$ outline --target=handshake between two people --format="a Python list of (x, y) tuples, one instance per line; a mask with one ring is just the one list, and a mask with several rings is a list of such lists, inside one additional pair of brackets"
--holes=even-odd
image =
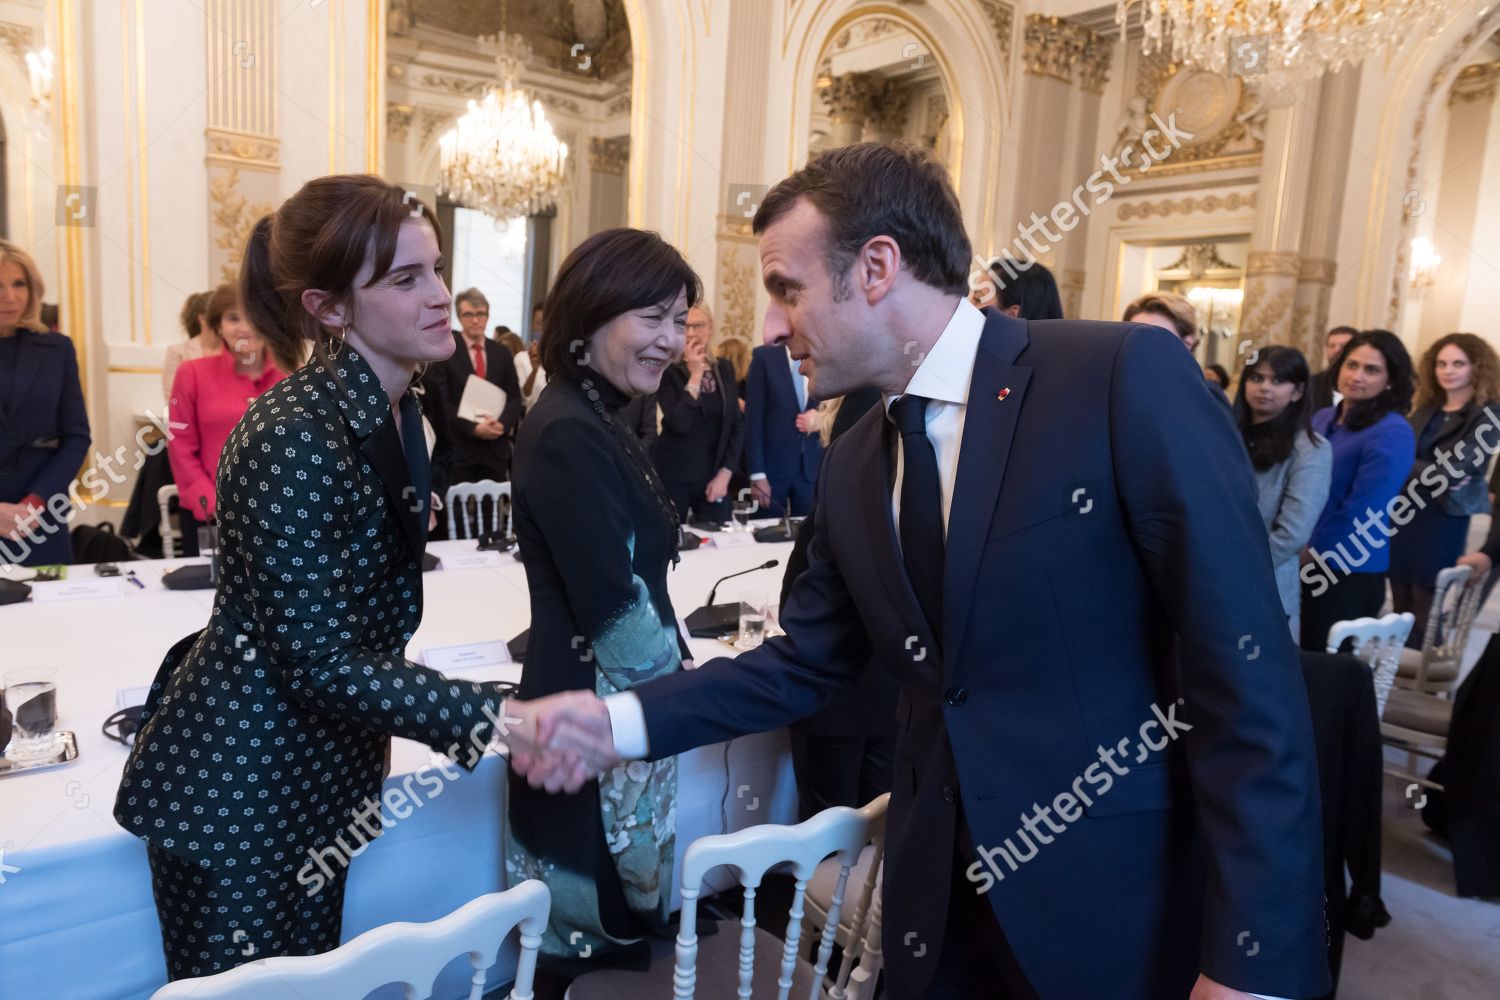
[(511, 767), (534, 788), (542, 788), (551, 793), (576, 793), (585, 783), (622, 762), (615, 749), (610, 716), (604, 701), (589, 691), (576, 689), (530, 701), (506, 699), (502, 702), (499, 737), (509, 746)]

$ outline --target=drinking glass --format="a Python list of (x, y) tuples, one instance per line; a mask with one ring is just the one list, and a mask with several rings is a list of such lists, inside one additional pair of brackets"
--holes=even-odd
[(756, 648), (764, 641), (768, 603), (768, 594), (761, 590), (740, 591), (739, 602), (739, 635), (734, 647), (741, 650), (750, 650)]
[(13, 735), (5, 756), (18, 760), (28, 760), (46, 757), (56, 753), (58, 741), (55, 731), (57, 720), (56, 697), (56, 670), (38, 667), (13, 670), (5, 673), (5, 706), (12, 716)]
[(215, 525), (203, 525), (197, 528), (197, 533), (200, 555), (209, 558), (209, 581), (217, 584), (219, 567), (218, 550), (218, 532)]
[(756, 509), (757, 505), (754, 500), (736, 500), (733, 506), (734, 530), (743, 532), (749, 530), (749, 522)]

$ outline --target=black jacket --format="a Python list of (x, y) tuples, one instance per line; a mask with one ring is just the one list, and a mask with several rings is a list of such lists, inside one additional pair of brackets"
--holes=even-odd
[[(314, 360), (255, 399), (226, 444), (218, 475), (221, 577), (208, 626), (171, 647), (152, 684), (115, 803), (116, 821), (150, 845), (209, 868), (282, 873), (296, 868), (305, 885), (317, 876), (309, 854), (341, 834), (350, 839), (352, 813), (379, 796), (389, 736), (400, 735), (453, 755), (459, 766), (476, 767), (502, 696), (499, 685), (455, 681), (405, 660), (404, 649), (421, 622), (427, 469), (408, 460), (386, 394), (365, 360), (345, 346), (333, 371)], [(417, 404), (408, 393), (401, 419), (416, 422)]]
[[(705, 484), (723, 468), (735, 469), (743, 447), (744, 423), (740, 412), (732, 364), (726, 358), (715, 361), (716, 394), (695, 399), (685, 390), (689, 377), (686, 364), (679, 362), (669, 367), (663, 374), (656, 401), (662, 413), (662, 426), (650, 453), (663, 480), (669, 483), (697, 486)], [(709, 420), (705, 408), (710, 400), (718, 403), (717, 424)]]
[(456, 472), (473, 474), (475, 466), (481, 466), (482, 477), (503, 481), (508, 480), (513, 438), (524, 405), (512, 355), (505, 346), (489, 338), (485, 339), (485, 379), (507, 393), (504, 411), (496, 417), (506, 427), (506, 433), (493, 441), (475, 437), (475, 423), (457, 416), (467, 378), (474, 373), (473, 356), (462, 334), (455, 332), (456, 350), (441, 364), (444, 380), (445, 405), (453, 454), (453, 465)]
[[(1453, 516), (1465, 516), (1490, 512), (1486, 471), (1491, 457), (1500, 446), (1500, 405), (1486, 404), (1471, 400), (1436, 440), (1433, 458), (1418, 454), (1407, 483), (1417, 483), (1418, 495), (1430, 498), (1443, 513)], [(1441, 404), (1427, 406), (1411, 414), (1408, 419), (1419, 443), (1426, 425)]]

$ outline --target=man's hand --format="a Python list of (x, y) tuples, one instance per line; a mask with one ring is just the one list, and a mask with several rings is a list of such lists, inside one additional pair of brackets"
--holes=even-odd
[(752, 481), (751, 487), (752, 497), (759, 505), (761, 509), (769, 509), (772, 505), (771, 487), (768, 479), (758, 479)]
[(1255, 1000), (1251, 995), (1221, 985), (1200, 974), (1191, 992), (1189, 1000)]
[(575, 793), (590, 779), (621, 762), (615, 750), (609, 713), (602, 700), (588, 691), (570, 691), (531, 701), (507, 700), (502, 708), (507, 721), (505, 738), (512, 751), (511, 763), (516, 772), (526, 777), (531, 786), (553, 792)]
[(1476, 577), (1492, 571), (1493, 563), (1489, 556), (1480, 551), (1460, 557), (1456, 562), (1455, 566), (1471, 566)]
[(803, 412), (799, 413), (795, 419), (795, 424), (798, 431), (805, 434), (816, 433), (821, 430), (821, 419), (817, 408), (811, 408)]
[(9, 538), (19, 537), (18, 527), (29, 513), (28, 508), (20, 504), (0, 503), (0, 537)]
[(504, 435), (504, 426), (496, 419), (487, 416), (474, 424), (474, 436), (486, 440), (495, 440)]
[(705, 498), (708, 503), (716, 503), (723, 499), (727, 496), (732, 473), (727, 469), (722, 469), (708, 482), (705, 492)]

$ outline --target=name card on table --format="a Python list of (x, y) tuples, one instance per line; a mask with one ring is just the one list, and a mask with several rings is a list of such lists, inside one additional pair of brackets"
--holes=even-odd
[(123, 596), (123, 586), (120, 578), (100, 578), (59, 581), (47, 583), (32, 583), (32, 599), (37, 603), (108, 598), (118, 598)]
[(492, 551), (475, 551), (462, 553), (445, 554), (440, 557), (441, 569), (445, 571), (451, 570), (493, 568), (502, 565), (501, 556), (509, 554)]
[(503, 639), (476, 643), (430, 648), (425, 651), (422, 658), (424, 665), (447, 675), (461, 675), (467, 671), (511, 662), (508, 646)]
[(717, 549), (748, 548), (758, 544), (755, 539), (753, 533), (747, 532), (721, 532), (712, 536), (712, 544)]
[(119, 689), (117, 693), (116, 703), (119, 710), (144, 705), (149, 695), (150, 685), (144, 686)]

